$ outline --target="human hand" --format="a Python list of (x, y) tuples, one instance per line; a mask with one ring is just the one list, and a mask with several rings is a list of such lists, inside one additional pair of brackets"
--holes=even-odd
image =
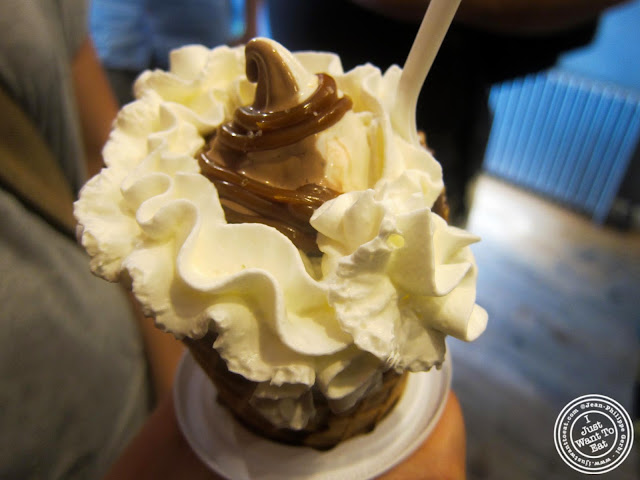
[(424, 443), (407, 459), (400, 464), (378, 478), (378, 480), (464, 480), (466, 476), (465, 468), (466, 458), (466, 437), (463, 417), (461, 408), (455, 393), (450, 392), (441, 417), (435, 428)]
[[(209, 480), (224, 480), (202, 463), (191, 449), (180, 430), (175, 414), (173, 395), (166, 395), (162, 400), (143, 428), (114, 465), (104, 480), (154, 480), (158, 478), (170, 479)], [(442, 415), (436, 427), (425, 442), (406, 460), (382, 476), (377, 480), (463, 480), (465, 476), (465, 432), (461, 410), (455, 394), (450, 393)]]
[(103, 480), (146, 480), (169, 479), (210, 480), (225, 480), (213, 472), (197, 457), (187, 442), (178, 424), (176, 416), (173, 395), (169, 394), (164, 396), (142, 429), (111, 468)]

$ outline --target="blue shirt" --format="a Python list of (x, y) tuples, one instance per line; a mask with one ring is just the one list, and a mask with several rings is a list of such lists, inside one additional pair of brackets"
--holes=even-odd
[(241, 28), (243, 7), (244, 0), (93, 0), (90, 15), (90, 27), (95, 45), (101, 60), (106, 68), (139, 71), (152, 67), (167, 68), (169, 52), (173, 49), (188, 44), (200, 44), (211, 47), (230, 42)]

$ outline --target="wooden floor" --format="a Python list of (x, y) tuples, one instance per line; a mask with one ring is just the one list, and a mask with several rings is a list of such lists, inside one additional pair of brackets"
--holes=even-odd
[[(553, 443), (553, 428), (556, 417), (564, 405), (578, 396), (595, 393), (611, 396), (631, 412), (634, 380), (640, 369), (640, 235), (620, 232), (596, 226), (588, 219), (491, 178), (482, 177), (477, 184), (474, 203), (467, 228), (482, 237), (483, 241), (473, 247), (480, 270), (478, 301), (490, 313), (489, 326), (483, 337), (471, 344), (450, 340), (454, 375), (453, 385), (462, 402), (468, 433), (468, 467), (470, 480), (569, 479), (589, 478), (570, 469), (558, 456)], [(639, 453), (637, 448), (617, 470), (598, 478), (638, 480)]]

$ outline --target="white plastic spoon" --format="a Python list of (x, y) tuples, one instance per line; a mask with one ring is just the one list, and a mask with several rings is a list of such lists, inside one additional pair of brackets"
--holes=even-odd
[(461, 1), (462, 0), (431, 0), (406, 60), (398, 86), (397, 98), (394, 110), (392, 114), (392, 120), (396, 130), (406, 137), (405, 139), (413, 143), (418, 143), (416, 123), (416, 110), (417, 102), (421, 89)]

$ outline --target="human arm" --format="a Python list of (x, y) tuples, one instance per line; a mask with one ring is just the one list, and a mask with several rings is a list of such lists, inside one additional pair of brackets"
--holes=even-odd
[[(118, 105), (105, 73), (98, 58), (91, 39), (87, 37), (74, 57), (71, 70), (72, 74), (75, 96), (85, 149), (88, 175), (93, 177), (103, 166), (102, 149), (107, 140), (118, 110)], [(170, 392), (176, 367), (184, 349), (183, 345), (172, 336), (161, 331), (154, 326), (153, 320), (144, 317), (135, 299), (131, 296), (132, 303), (144, 343), (156, 396), (158, 399)]]
[(111, 467), (104, 480), (153, 480), (161, 478), (168, 480), (174, 479), (205, 480), (223, 480), (200, 461), (188, 444), (179, 427), (175, 414), (173, 396), (168, 395), (163, 398), (142, 429), (136, 436), (116, 462)]
[(87, 171), (89, 178), (99, 172), (103, 165), (102, 154), (102, 149), (107, 139), (118, 110), (118, 105), (105, 73), (101, 65), (90, 37), (87, 36), (74, 57), (71, 69), (76, 103), (80, 121), (87, 165)]
[(461, 8), (457, 20), (465, 24), (497, 32), (526, 34), (552, 33), (574, 27), (596, 19), (606, 9), (627, 0), (462, 0)]
[(244, 43), (257, 35), (258, 27), (258, 13), (262, 5), (262, 0), (245, 0), (245, 28)]
[[(595, 19), (603, 10), (628, 0), (462, 0), (455, 18), (457, 22), (495, 32), (529, 34), (551, 33), (573, 27)], [(351, 0), (355, 3), (384, 15), (401, 20), (417, 22), (421, 20), (430, 0)]]
[[(104, 480), (149, 480), (160, 478), (167, 480), (187, 478), (191, 480), (222, 480), (205, 466), (192, 451), (178, 425), (175, 413), (175, 407), (172, 395), (167, 395), (161, 402), (142, 429), (111, 468)], [(465, 433), (461, 410), (455, 394), (451, 393), (438, 424), (429, 437), (407, 460), (381, 476), (377, 480), (465, 480)]]
[(388, 472), (382, 475), (378, 480), (464, 480), (466, 476), (466, 440), (464, 422), (460, 405), (455, 393), (451, 392), (438, 423), (433, 431), (422, 445), (406, 460)]
[(173, 382), (179, 361), (185, 349), (184, 344), (176, 339), (172, 334), (163, 332), (155, 326), (153, 319), (145, 317), (135, 297), (131, 294), (131, 299), (139, 325), (142, 337), (145, 345), (145, 349), (157, 400), (159, 400), (170, 395), (173, 386)]

